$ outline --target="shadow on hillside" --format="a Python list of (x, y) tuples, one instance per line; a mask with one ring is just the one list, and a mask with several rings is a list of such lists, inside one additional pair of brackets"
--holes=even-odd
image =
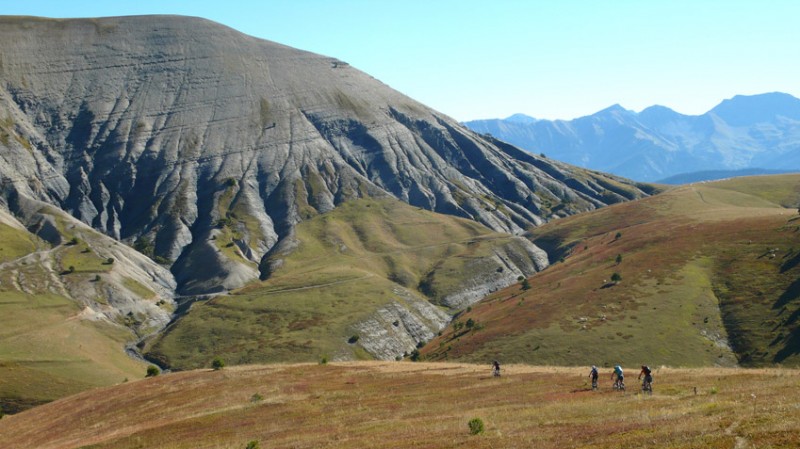
[[(800, 354), (800, 328), (792, 331), (792, 332), (786, 343), (782, 349), (778, 351), (772, 361), (779, 364), (788, 358), (795, 355)], [(792, 317), (796, 320), (798, 313), (794, 313)]]
[(800, 298), (800, 279), (797, 279), (785, 290), (777, 300), (773, 306), (773, 310), (781, 308), (785, 306), (789, 303), (796, 299)]
[(800, 253), (799, 251), (796, 255), (782, 264), (780, 270), (781, 273), (784, 273), (795, 267), (799, 264), (800, 264)]

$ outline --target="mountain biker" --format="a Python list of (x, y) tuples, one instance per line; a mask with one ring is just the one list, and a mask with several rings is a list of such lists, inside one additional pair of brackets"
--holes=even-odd
[(644, 375), (644, 381), (642, 385), (643, 390), (649, 390), (653, 380), (650, 368), (646, 365), (642, 365), (641, 370), (637, 379), (641, 379)]
[(493, 376), (498, 377), (500, 376), (500, 365), (498, 361), (496, 360), (494, 360), (492, 365), (493, 369)]
[(612, 373), (611, 379), (613, 380), (616, 375), (615, 387), (619, 387), (620, 389), (624, 389), (624, 375), (622, 367), (620, 365), (616, 365), (615, 367), (614, 365), (614, 370)]
[(593, 365), (590, 372), (589, 377), (591, 377), (592, 381), (592, 388), (593, 390), (597, 390), (597, 386), (598, 378), (599, 374), (596, 366)]

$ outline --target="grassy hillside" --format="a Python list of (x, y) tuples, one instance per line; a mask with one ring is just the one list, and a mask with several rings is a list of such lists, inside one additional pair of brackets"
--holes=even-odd
[(125, 343), (133, 339), (132, 333), (126, 329), (93, 319), (92, 314), (81, 310), (72, 300), (53, 294), (41, 294), (33, 295), (0, 290), (0, 320), (2, 327), (0, 334), (0, 405), (5, 413), (13, 412), (95, 387), (116, 384), (128, 379), (142, 378), (145, 373), (145, 365), (127, 356), (123, 350)]
[(508, 235), (495, 233), (475, 222), (425, 211), (395, 200), (364, 199), (346, 203), (330, 212), (300, 223), (296, 230), (296, 246), (272, 257), (277, 267), (269, 279), (203, 303), (198, 303), (150, 347), (149, 354), (174, 367), (189, 368), (208, 366), (215, 356), (223, 356), (228, 363), (241, 363), (372, 358), (353, 337), (358, 335), (353, 326), (375, 314), (378, 309), (395, 301), (413, 308), (414, 301), (435, 301), (460, 288), (478, 273), (493, 272), (499, 267), (490, 259), (499, 247), (514, 245), (514, 238)]
[[(641, 396), (635, 390), (635, 376), (630, 376), (628, 393), (611, 392), (605, 371), (597, 393), (590, 390), (587, 380), (588, 368), (507, 367), (500, 378), (489, 377), (489, 366), (433, 363), (355, 362), (346, 364), (243, 366), (221, 370), (182, 372), (89, 391), (0, 420), (0, 438), (4, 448), (93, 449), (160, 448), (181, 449), (219, 448), (244, 449), (253, 441), (261, 448), (456, 448), (562, 448), (566, 447), (617, 448), (667, 447), (672, 448), (795, 448), (800, 445), (797, 370), (687, 369), (656, 369), (653, 396)], [(484, 424), (483, 434), (471, 435), (467, 422), (478, 417)]]
[[(530, 290), (518, 285), (492, 295), (460, 317), (455, 325), (423, 349), (424, 356), (433, 360), (511, 361), (544, 364), (666, 364), (676, 366), (786, 364), (800, 366), (800, 286), (800, 218), (796, 209), (800, 201), (800, 176), (796, 175), (746, 178), (686, 186), (649, 198), (559, 220), (533, 230), (532, 239), (559, 262), (529, 279)], [(612, 282), (615, 273), (622, 279)], [(472, 329), (464, 325), (471, 319)]]
[[(44, 211), (52, 220), (63, 244), (50, 245), (29, 232), (10, 216), (0, 213), (0, 411), (11, 413), (91, 388), (119, 383), (125, 380), (144, 377), (146, 364), (125, 355), (125, 344), (137, 341), (137, 334), (123, 323), (111, 320), (101, 312), (110, 308), (109, 301), (118, 300), (118, 286), (112, 275), (112, 265), (97, 253), (112, 244), (108, 238), (74, 225), (62, 216)], [(155, 295), (132, 278), (121, 277), (125, 289), (137, 287)], [(118, 261), (114, 267), (122, 272), (124, 263)]]

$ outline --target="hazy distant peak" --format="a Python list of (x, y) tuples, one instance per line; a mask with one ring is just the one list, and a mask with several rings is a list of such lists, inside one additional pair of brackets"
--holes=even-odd
[(683, 115), (667, 107), (659, 105), (653, 105), (641, 111), (638, 115), (643, 122), (650, 123), (661, 123), (683, 117)]
[(521, 123), (533, 123), (537, 121), (537, 119), (528, 115), (520, 113), (516, 113), (506, 118), (505, 120), (510, 122)]
[(602, 116), (607, 115), (632, 114), (633, 111), (628, 110), (623, 107), (619, 104), (614, 104), (592, 115)]
[(640, 115), (661, 114), (680, 114), (668, 107), (660, 105), (653, 105), (644, 109), (639, 113)]
[(780, 116), (793, 119), (800, 120), (800, 100), (789, 94), (776, 92), (756, 95), (737, 95), (730, 99), (725, 100), (708, 112), (716, 115), (732, 125), (737, 126), (749, 125), (772, 120)]

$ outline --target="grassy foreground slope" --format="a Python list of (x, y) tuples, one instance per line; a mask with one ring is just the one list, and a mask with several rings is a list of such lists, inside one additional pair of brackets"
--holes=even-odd
[[(531, 277), (528, 291), (517, 285), (492, 295), (456, 321), (478, 323), (470, 329), (453, 327), (423, 349), (424, 356), (434, 360), (469, 360), (485, 362), (492, 359), (539, 364), (594, 364), (608, 366), (618, 363), (684, 366), (800, 364), (800, 217), (796, 208), (800, 201), (800, 175), (743, 178), (681, 187), (653, 197), (555, 221), (532, 231), (534, 242), (562, 261)], [(615, 273), (622, 279), (613, 283)]]
[(234, 364), (283, 361), (317, 361), (323, 358), (334, 359), (373, 358), (361, 346), (362, 341), (352, 342), (358, 332), (353, 326), (376, 313), (378, 309), (392, 302), (407, 304), (431, 300), (435, 302), (460, 288), (482, 273), (494, 274), (499, 267), (492, 258), (498, 249), (512, 247), (520, 242), (517, 237), (494, 232), (475, 222), (418, 209), (396, 200), (384, 199), (363, 199), (344, 203), (334, 210), (297, 224), (295, 246), (272, 256), (276, 267), (267, 281), (253, 284), (227, 295), (197, 304), (149, 347), (149, 354), (171, 366), (185, 369), (207, 366), (216, 355)]
[[(214, 371), (182, 372), (86, 392), (0, 420), (0, 440), (7, 449), (46, 448), (50, 449), (215, 448), (243, 449), (253, 440), (263, 448), (451, 448), (460, 447), (483, 448), (636, 448), (649, 447), (672, 448), (795, 448), (800, 445), (797, 370), (687, 369), (662, 369), (655, 372), (655, 392), (651, 397), (636, 394), (632, 378), (626, 395), (611, 391), (604, 371), (600, 392), (590, 391), (586, 369), (507, 366), (501, 378), (491, 378), (488, 366), (435, 363), (353, 362), (347, 364), (243, 366)], [(485, 427), (482, 435), (470, 435), (468, 421), (480, 417)]]

